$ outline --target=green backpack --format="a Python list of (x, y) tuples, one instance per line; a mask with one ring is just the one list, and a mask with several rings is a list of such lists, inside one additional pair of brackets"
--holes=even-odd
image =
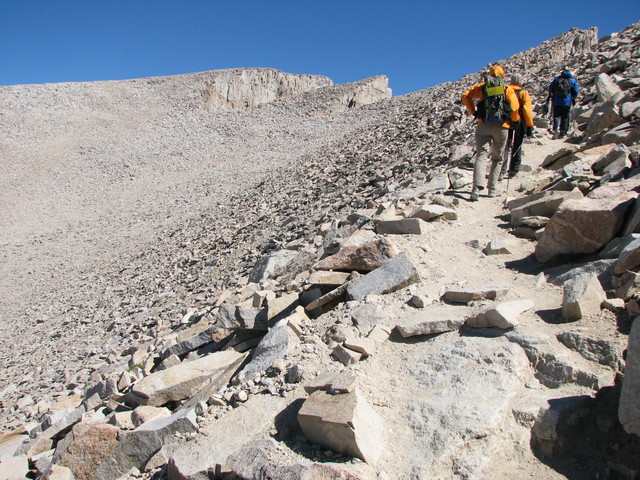
[(506, 98), (506, 87), (504, 84), (504, 78), (487, 76), (483, 88), (483, 99), (479, 104), (479, 117), (489, 124), (502, 124), (509, 118), (510, 108)]

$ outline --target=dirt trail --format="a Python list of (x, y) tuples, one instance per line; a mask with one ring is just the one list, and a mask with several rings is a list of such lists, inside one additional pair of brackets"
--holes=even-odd
[[(438, 302), (445, 289), (452, 287), (477, 287), (491, 285), (509, 285), (509, 292), (505, 300), (532, 299), (536, 307), (521, 316), (517, 334), (550, 337), (571, 328), (561, 320), (562, 288), (543, 281), (539, 275), (543, 268), (533, 257), (535, 242), (509, 234), (508, 212), (504, 206), (508, 194), (493, 198), (482, 196), (478, 202), (468, 201), (469, 189), (448, 192), (448, 199), (459, 199), (457, 222), (434, 222), (430, 231), (420, 236), (410, 235), (393, 237), (400, 251), (406, 251), (421, 275), (422, 282), (396, 294), (381, 297), (385, 311), (398, 320), (404, 318), (417, 310), (408, 303), (413, 294), (427, 298), (427, 303)], [(388, 472), (393, 471), (403, 478), (401, 465), (415, 465), (416, 458), (433, 448), (432, 442), (409, 424), (408, 413), (413, 401), (429, 393), (420, 386), (421, 379), (415, 376), (405, 367), (413, 362), (429, 363), (438, 345), (455, 342), (462, 334), (457, 331), (439, 335), (432, 340), (416, 337), (404, 340), (396, 332), (377, 355), (355, 366), (368, 397), (384, 413), (389, 449), (384, 460)], [(493, 479), (510, 479), (520, 475), (529, 478), (562, 479), (567, 477), (539, 460), (530, 449), (531, 431), (519, 425), (507, 414), (508, 424), (498, 427), (497, 440), (490, 443), (490, 448), (508, 448), (508, 459), (499, 454), (491, 457), (499, 459), (483, 469)], [(542, 387), (533, 377), (534, 370), (530, 365), (527, 382), (523, 379), (522, 390), (513, 393), (512, 405), (528, 401), (530, 395), (546, 398), (593, 394), (590, 390), (571, 383), (553, 390)], [(565, 142), (549, 139), (544, 132), (539, 138), (524, 144), (523, 164), (535, 171), (547, 155), (558, 150)], [(597, 338), (615, 335), (615, 323), (589, 322), (589, 328)], [(506, 255), (485, 255), (482, 250), (490, 240), (495, 238), (505, 243), (511, 253)], [(519, 181), (518, 176), (509, 182), (509, 190), (515, 197)], [(499, 186), (506, 191), (506, 179)], [(535, 173), (524, 172), (521, 177)]]

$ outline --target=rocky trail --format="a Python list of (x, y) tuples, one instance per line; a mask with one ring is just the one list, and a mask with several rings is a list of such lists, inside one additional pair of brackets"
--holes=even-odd
[[(174, 77), (88, 84), (1, 87), (3, 154), (15, 162), (2, 164), (2, 244), (0, 416), (0, 478), (97, 479), (351, 479), (632, 479), (640, 477), (640, 350), (639, 209), (640, 26), (598, 41), (596, 30), (575, 30), (502, 62), (508, 72), (524, 70), (536, 105), (536, 136), (525, 141), (522, 173), (500, 183), (501, 196), (470, 201), (474, 120), (464, 115), (458, 96), (481, 75), (391, 99), (383, 76), (337, 87), (324, 77), (294, 76), (266, 69), (211, 72)], [(568, 63), (584, 88), (570, 138), (551, 139), (541, 112), (545, 84)]]

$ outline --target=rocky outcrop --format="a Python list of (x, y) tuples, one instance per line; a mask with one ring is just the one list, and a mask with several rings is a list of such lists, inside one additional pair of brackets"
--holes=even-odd
[(247, 108), (269, 103), (281, 98), (294, 96), (316, 89), (334, 85), (329, 78), (322, 76), (290, 74), (272, 69), (232, 69), (209, 72), (201, 91), (204, 107), (208, 112), (218, 109), (235, 110)]

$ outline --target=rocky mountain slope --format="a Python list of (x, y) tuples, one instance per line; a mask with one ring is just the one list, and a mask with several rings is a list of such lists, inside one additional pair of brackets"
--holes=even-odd
[(3, 168), (2, 181), (2, 362), (1, 419), (7, 434), (0, 441), (0, 473), (57, 478), (359, 478), (588, 478), (635, 478), (637, 470), (637, 353), (631, 348), (623, 355), (637, 310), (634, 236), (633, 203), (637, 195), (639, 60), (639, 26), (598, 42), (596, 30), (575, 30), (501, 62), (507, 71), (525, 73), (533, 97), (540, 105), (548, 82), (567, 63), (585, 89), (576, 111), (576, 130), (568, 143), (546, 138), (540, 114), (537, 140), (524, 146), (529, 174), (505, 183), (505, 196), (468, 204), (469, 167), (473, 152), (473, 120), (465, 116), (458, 97), (480, 74), (392, 99), (383, 76), (337, 87), (324, 77), (294, 76), (273, 71), (227, 71), (121, 82), (0, 87)]

